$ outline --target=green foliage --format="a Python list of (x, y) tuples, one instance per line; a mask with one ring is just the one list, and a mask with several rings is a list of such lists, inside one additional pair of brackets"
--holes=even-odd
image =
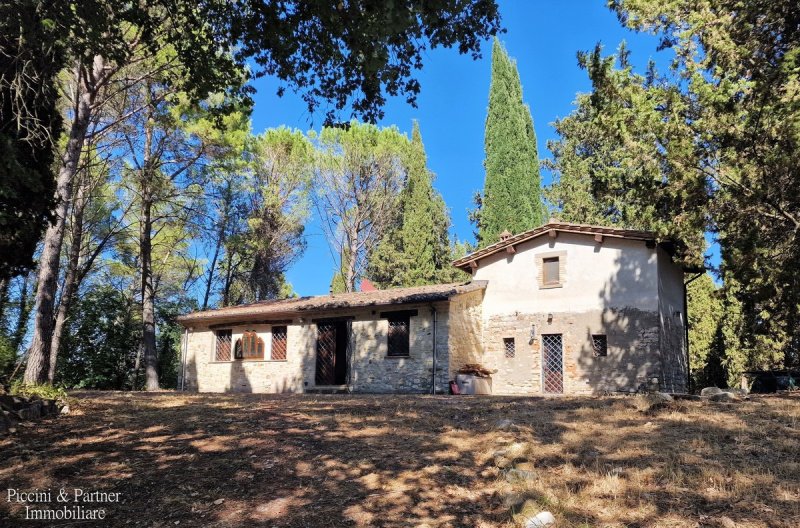
[(56, 78), (64, 57), (64, 48), (58, 34), (45, 25), (46, 9), (39, 2), (12, 0), (0, 4), (0, 117), (0, 279), (17, 275), (33, 266), (32, 258), (37, 244), (50, 218), (50, 211), (54, 204), (55, 179), (52, 169), (54, 158), (53, 142), (57, 140), (61, 125), (61, 117), (57, 107), (58, 93)]
[(0, 329), (0, 380), (10, 375), (14, 367), (16, 360), (16, 350), (11, 339)]
[(279, 298), (284, 288), (286, 270), (305, 250), (304, 226), (309, 214), (309, 191), (312, 178), (313, 146), (301, 131), (282, 128), (271, 129), (256, 137), (250, 149), (256, 196), (256, 204), (248, 221), (249, 229), (247, 244), (252, 260), (248, 281), (254, 301)]
[(25, 384), (20, 380), (14, 380), (10, 387), (10, 394), (28, 398), (36, 396), (42, 399), (58, 400), (64, 402), (68, 401), (69, 397), (65, 389), (62, 387), (55, 386), (48, 384), (35, 385)]
[(161, 302), (157, 308), (158, 333), (157, 338), (157, 345), (159, 364), (159, 384), (161, 388), (174, 389), (178, 388), (178, 382), (180, 373), (182, 354), (181, 345), (184, 328), (177, 321), (177, 316), (197, 309), (196, 302), (180, 299), (175, 301)]
[(561, 139), (550, 146), (555, 158), (549, 164), (559, 177), (547, 196), (566, 220), (608, 223), (654, 230), (660, 239), (675, 240), (680, 261), (695, 266), (704, 262), (704, 231), (716, 234), (722, 253), (722, 317), (717, 338), (723, 348), (709, 357), (725, 370), (729, 382), (735, 382), (742, 369), (792, 366), (800, 361), (800, 221), (800, 34), (797, 30), (796, 1), (743, 3), (733, 0), (688, 1), (614, 0), (609, 5), (629, 29), (654, 33), (674, 55), (670, 70), (663, 75), (651, 64), (644, 76), (633, 72), (623, 45), (616, 57), (602, 57), (599, 48), (578, 58), (592, 81), (592, 93), (578, 96), (576, 112), (555, 124)]
[(681, 120), (687, 105), (677, 88), (656, 80), (657, 72), (651, 67), (646, 77), (635, 73), (627, 60), (628, 53), (623, 43), (615, 56), (604, 58), (598, 45), (591, 53), (579, 54), (579, 63), (588, 73), (593, 85), (593, 93), (578, 95), (577, 108), (571, 115), (554, 123), (560, 139), (549, 143), (554, 158), (544, 163), (555, 174), (554, 183), (547, 190), (548, 200), (555, 205), (559, 218), (565, 221), (606, 225), (654, 231), (661, 240), (672, 239), (678, 244), (679, 259), (692, 266), (702, 265), (705, 246), (704, 232), (707, 227), (708, 194), (710, 189), (703, 174), (686, 168), (685, 161), (695, 152), (688, 125)]
[(724, 348), (719, 337), (720, 327), (723, 315), (723, 301), (711, 275), (706, 273), (689, 283), (687, 290), (689, 334), (689, 365), (695, 387), (716, 386), (725, 381), (721, 371), (721, 358), (724, 353)]
[(64, 337), (64, 353), (59, 355), (58, 373), (62, 384), (71, 388), (112, 389), (119, 390), (131, 388), (129, 377), (132, 371), (141, 336), (141, 322), (133, 300), (130, 296), (110, 286), (96, 284), (73, 307), (68, 330)]
[(327, 112), (327, 122), (332, 123), (337, 112), (348, 106), (365, 121), (374, 122), (382, 118), (386, 94), (403, 96), (413, 106), (421, 84), (411, 75), (412, 69), (421, 67), (425, 50), (439, 46), (457, 46), (460, 52), (479, 57), (481, 41), (500, 31), (498, 6), (495, 0), (412, 0), (401, 2), (323, 2), (254, 0), (250, 9), (242, 9), (238, 2), (217, 2), (210, 4), (219, 10), (208, 20), (231, 20), (231, 43), (241, 43), (239, 57), (252, 57), (265, 73), (276, 76), (301, 93), (312, 114), (323, 99), (334, 108)]
[(398, 199), (393, 221), (375, 250), (369, 255), (366, 275), (378, 288), (414, 286), (438, 283), (449, 277), (450, 253), (448, 232), (450, 221), (444, 200), (433, 186), (433, 175), (427, 167), (427, 159), (418, 124), (415, 120), (413, 128), (411, 144), (404, 161), (408, 173)]
[(347, 127), (324, 127), (318, 137), (312, 135), (317, 147), (314, 162), (316, 192), (314, 198), (332, 253), (339, 256), (337, 267), (342, 275), (346, 291), (355, 291), (357, 279), (363, 274), (367, 260), (397, 218), (397, 200), (407, 173), (404, 161), (409, 151), (410, 141), (395, 127), (382, 128), (353, 121)]
[(499, 240), (499, 235), (506, 230), (517, 233), (536, 227), (545, 221), (545, 209), (542, 199), (540, 172), (535, 132), (529, 107), (524, 103), (521, 84), (516, 64), (508, 55), (499, 40), (495, 39), (492, 56), (492, 76), (485, 130), (485, 157), (484, 166), (486, 173), (483, 195), (476, 198), (478, 209), (472, 213), (471, 218), (478, 228), (477, 237), (479, 246), (486, 246)]

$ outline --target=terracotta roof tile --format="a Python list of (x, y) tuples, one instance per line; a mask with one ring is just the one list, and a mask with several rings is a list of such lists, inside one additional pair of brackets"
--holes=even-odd
[(468, 270), (470, 263), (475, 262), (503, 250), (508, 247), (545, 235), (552, 231), (583, 234), (601, 235), (610, 237), (649, 241), (654, 241), (656, 237), (652, 232), (600, 226), (562, 222), (551, 219), (548, 223), (538, 227), (506, 238), (454, 261), (453, 266)]
[(185, 324), (236, 318), (246, 319), (259, 316), (280, 317), (287, 317), (307, 312), (314, 312), (361, 307), (445, 301), (458, 294), (485, 288), (488, 281), (472, 281), (467, 283), (455, 283), (348, 293), (318, 296), (313, 296), (261, 302), (218, 309), (194, 312), (177, 318), (180, 323)]

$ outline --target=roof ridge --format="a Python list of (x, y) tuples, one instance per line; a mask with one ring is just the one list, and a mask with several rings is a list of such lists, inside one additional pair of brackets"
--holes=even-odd
[(627, 238), (643, 240), (654, 240), (656, 235), (650, 231), (636, 230), (611, 226), (604, 226), (566, 222), (550, 218), (547, 223), (511, 236), (496, 242), (453, 261), (452, 265), (460, 268), (466, 265), (491, 255), (507, 247), (530, 240), (553, 230), (581, 234), (601, 234), (614, 235), (620, 238)]

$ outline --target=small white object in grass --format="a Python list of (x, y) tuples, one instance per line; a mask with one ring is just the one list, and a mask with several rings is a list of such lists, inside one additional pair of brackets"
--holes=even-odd
[(526, 520), (525, 524), (525, 528), (543, 528), (551, 525), (555, 523), (555, 518), (549, 511), (543, 511), (532, 517)]
[(224, 501), (225, 499), (223, 498), (221, 498), (216, 500), (212, 503), (215, 505), (221, 505)]

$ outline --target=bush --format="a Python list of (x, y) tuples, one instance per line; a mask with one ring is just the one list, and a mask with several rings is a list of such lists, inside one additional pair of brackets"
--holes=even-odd
[(14, 367), (16, 359), (16, 352), (12, 344), (11, 340), (0, 331), (0, 379), (3, 379), (10, 375)]
[(37, 396), (43, 399), (59, 400), (65, 402), (68, 400), (68, 394), (64, 388), (47, 384), (37, 385), (26, 385), (20, 380), (15, 380), (11, 385), (10, 394), (28, 398), (33, 396)]

